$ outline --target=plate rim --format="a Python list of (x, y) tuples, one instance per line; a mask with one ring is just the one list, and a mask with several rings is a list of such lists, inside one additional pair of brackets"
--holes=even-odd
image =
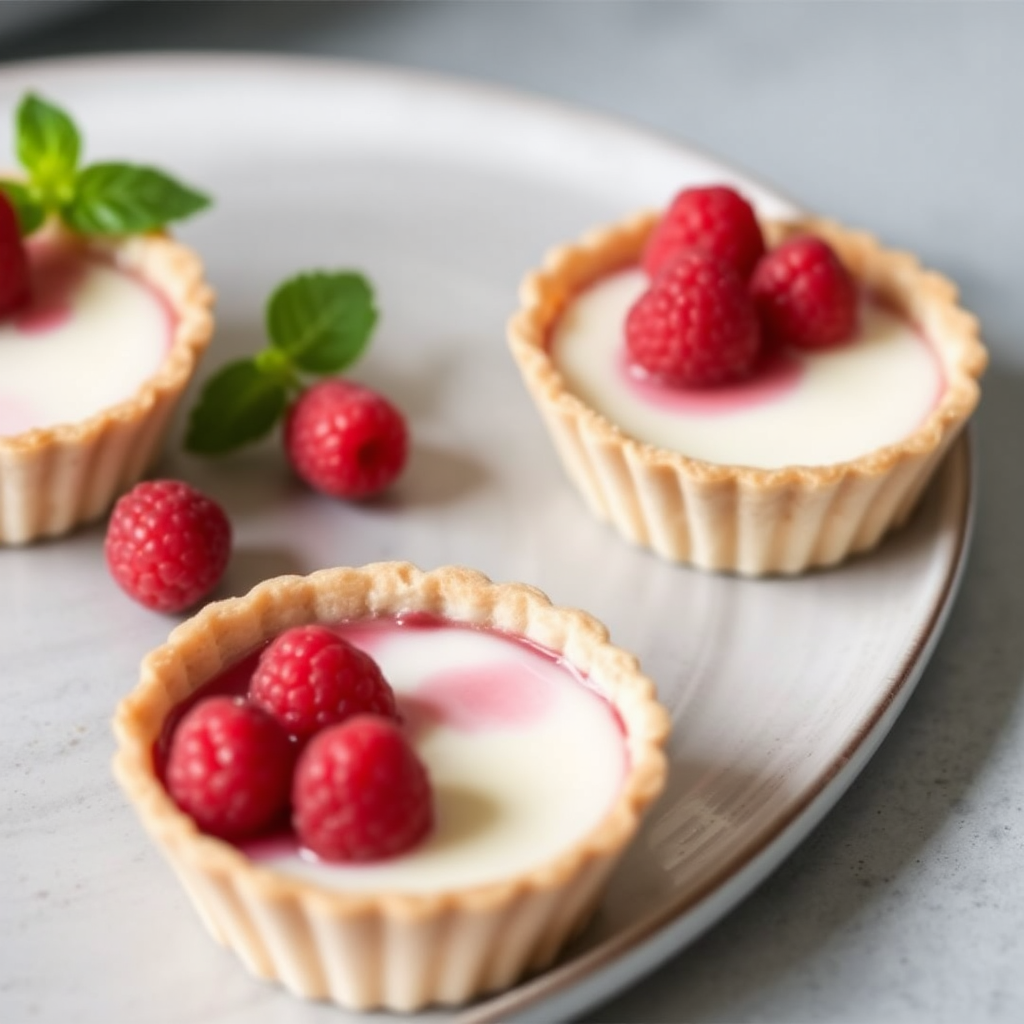
[(629, 136), (648, 146), (655, 146), (697, 162), (706, 162), (757, 187), (796, 214), (813, 213), (768, 178), (748, 170), (745, 165), (657, 129), (608, 112), (504, 83), (416, 66), (319, 54), (299, 54), (268, 50), (220, 50), (215, 48), (185, 49), (170, 48), (141, 51), (97, 51), (86, 54), (29, 58), (0, 64), (0, 89), (8, 79), (34, 71), (47, 75), (94, 75), (101, 78), (128, 72), (157, 73), (177, 65), (198, 67), (207, 73), (229, 72), (231, 65), (242, 68), (270, 67), (279, 72), (331, 76), (355, 75), (379, 81), (399, 81), (405, 85), (479, 97), (484, 102), (504, 104), (590, 125), (599, 130)]
[[(946, 501), (956, 502), (956, 511), (946, 514), (957, 530), (942, 586), (937, 587), (928, 619), (884, 693), (879, 694), (872, 712), (856, 735), (841, 751), (837, 751), (828, 767), (785, 815), (773, 823), (773, 828), (733, 857), (697, 890), (685, 895), (576, 956), (557, 964), (509, 989), (468, 1006), (454, 1018), (454, 1024), (488, 1024), (538, 1018), (521, 1016), (573, 991), (600, 972), (630, 957), (640, 958), (675, 926), (698, 913), (732, 882), (739, 883), (712, 918), (677, 942), (663, 942), (659, 955), (572, 1007), (575, 1014), (615, 996), (691, 944), (733, 909), (774, 872), (832, 810), (869, 762), (895, 723), (917, 685), (944, 630), (961, 585), (973, 538), (977, 501), (977, 457), (974, 425), (969, 422), (944, 458), (938, 472), (960, 473), (962, 482), (948, 481)], [(961, 470), (950, 466), (956, 459), (963, 463)]]

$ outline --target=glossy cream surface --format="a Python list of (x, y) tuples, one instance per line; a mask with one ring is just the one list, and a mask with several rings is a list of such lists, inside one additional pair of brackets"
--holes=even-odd
[(32, 304), (15, 314), (0, 318), (0, 436), (14, 435), (31, 429), (81, 421), (130, 397), (139, 386), (157, 371), (170, 348), (174, 317), (165, 299), (146, 282), (100, 257), (46, 245), (31, 248), (33, 295)]
[(573, 670), (541, 650), (501, 634), (449, 625), (418, 627), (373, 623), (339, 628), (338, 632), (373, 655), (396, 693), (405, 725), (430, 773), (435, 802), (435, 828), (429, 839), (413, 850), (387, 861), (353, 866), (319, 861), (288, 837), (248, 845), (245, 852), (267, 866), (344, 890), (427, 892), (470, 887), (510, 878), (557, 857), (597, 824), (611, 806), (623, 782), (628, 757), (619, 720), (609, 704)]
[(738, 384), (706, 389), (678, 389), (640, 380), (625, 364), (623, 324), (629, 309), (647, 285), (643, 272), (630, 269), (600, 280), (570, 303), (556, 325), (550, 343), (552, 356), (569, 390), (637, 439), (708, 462), (770, 469), (796, 465), (823, 465), (853, 459), (906, 438), (922, 423), (943, 394), (944, 374), (936, 351), (911, 323), (873, 301), (861, 301), (859, 335), (839, 348), (816, 353), (789, 351), (773, 360), (763, 374)]

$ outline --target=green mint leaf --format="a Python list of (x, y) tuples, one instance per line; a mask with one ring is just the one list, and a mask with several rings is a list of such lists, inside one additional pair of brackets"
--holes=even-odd
[(63, 207), (62, 215), (69, 227), (83, 234), (116, 235), (141, 233), (161, 228), (168, 222), (189, 216), (208, 206), (211, 200), (154, 168), (120, 163), (100, 163), (88, 166), (79, 173), (73, 198)]
[(71, 197), (81, 146), (80, 136), (71, 118), (61, 109), (30, 93), (23, 98), (17, 112), (17, 154), (20, 161), (29, 173), (32, 183), (39, 192), (45, 206), (54, 205)]
[(284, 412), (288, 397), (287, 387), (278, 376), (269, 374), (260, 369), (255, 360), (245, 359), (228, 364), (207, 381), (191, 414), (184, 446), (192, 452), (205, 455), (222, 454), (267, 435)]
[(11, 203), (18, 219), (20, 232), (23, 237), (32, 233), (40, 227), (45, 219), (46, 213), (45, 209), (34, 197), (28, 187), (19, 182), (8, 180), (0, 180), (0, 189)]
[(267, 329), (273, 346), (286, 354), (298, 369), (318, 374), (336, 373), (353, 363), (365, 349), (377, 317), (371, 286), (361, 274), (350, 272), (301, 274), (281, 284), (270, 298), (267, 309)]

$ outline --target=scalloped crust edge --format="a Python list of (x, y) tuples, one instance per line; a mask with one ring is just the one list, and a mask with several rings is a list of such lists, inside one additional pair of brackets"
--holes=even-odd
[(91, 241), (89, 246), (102, 252), (118, 266), (139, 275), (161, 292), (175, 313), (176, 323), (167, 356), (155, 375), (143, 382), (131, 397), (80, 422), (33, 430), (11, 436), (0, 436), (0, 544), (23, 544), (45, 537), (56, 537), (103, 515), (117, 497), (136, 483), (159, 455), (170, 419), (212, 337), (214, 293), (205, 282), (201, 261), (195, 252), (162, 233), (109, 241)]
[[(423, 572), (408, 563), (388, 562), (267, 580), (242, 597), (212, 604), (174, 630), (165, 644), (144, 658), (139, 685), (118, 707), (113, 725), (118, 744), (113, 771), (150, 835), (167, 857), (214, 939), (234, 949), (253, 975), (279, 981), (297, 996), (331, 1000), (354, 1009), (386, 1008), (407, 1011), (435, 1003), (455, 1004), (511, 985), (525, 972), (545, 968), (589, 919), (618, 860), (636, 832), (642, 816), (664, 787), (667, 765), (663, 749), (671, 723), (635, 658), (610, 644), (606, 627), (579, 610), (554, 606), (542, 592), (523, 584), (496, 584), (476, 571), (454, 566)], [(200, 833), (190, 818), (176, 808), (155, 773), (151, 750), (168, 712), (196, 688), (263, 641), (294, 625), (418, 612), (520, 635), (562, 654), (594, 683), (616, 709), (625, 731), (630, 767), (618, 799), (598, 826), (554, 861), (498, 884), (426, 895), (337, 893), (257, 865), (231, 845)]]
[(598, 519), (609, 522), (630, 542), (649, 548), (665, 559), (745, 575), (797, 574), (814, 567), (830, 566), (876, 546), (889, 531), (906, 522), (931, 477), (976, 406), (987, 359), (976, 318), (957, 304), (957, 289), (947, 278), (923, 268), (912, 254), (882, 248), (872, 236), (817, 217), (764, 223), (769, 246), (803, 232), (826, 238), (859, 281), (920, 325), (941, 355), (948, 383), (942, 398), (923, 424), (904, 440), (851, 461), (820, 467), (798, 466), (767, 470), (707, 463), (635, 440), (568, 391), (547, 350), (550, 330), (570, 299), (599, 277), (635, 264), (660, 214), (650, 210), (616, 224), (591, 231), (577, 242), (552, 249), (539, 269), (527, 274), (520, 288), (520, 307), (508, 323), (508, 343), (528, 390), (542, 416), (566, 472)]

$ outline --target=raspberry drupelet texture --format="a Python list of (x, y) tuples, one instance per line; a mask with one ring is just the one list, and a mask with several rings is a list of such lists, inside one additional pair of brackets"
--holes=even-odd
[(169, 793), (181, 809), (191, 816), (202, 831), (226, 839), (240, 839), (255, 835), (280, 819), (287, 808), (294, 758), (293, 745), (278, 722), (263, 710), (235, 697), (210, 697), (193, 706), (183, 717), (173, 735), (166, 765), (166, 782)]
[(223, 575), (230, 555), (232, 530), (226, 515), (217, 503), (183, 482), (174, 480), (156, 480), (139, 484), (117, 502), (111, 515), (105, 541), (106, 560), (113, 577), (128, 594), (147, 607), (161, 612), (178, 612), (195, 604), (213, 590)]
[(292, 793), (293, 825), (302, 843), (325, 860), (352, 862), (374, 861), (402, 853), (422, 841), (433, 825), (433, 803), (428, 773), (402, 731), (389, 720), (367, 715), (356, 717), (318, 733), (303, 750), (295, 770)]
[(300, 395), (288, 412), (284, 433), (285, 450), (296, 473), (312, 487), (331, 496), (354, 499), (370, 497), (389, 486), (405, 466), (408, 448), (408, 434), (404, 417), (387, 399), (370, 389), (339, 379), (329, 379), (313, 385)]
[(751, 292), (762, 327), (766, 345), (774, 348), (786, 344), (808, 350), (828, 348), (846, 342), (856, 333), (858, 318), (858, 296), (855, 282), (829, 245), (821, 239), (811, 236), (801, 236), (786, 241), (767, 254), (756, 267), (750, 283)]
[(262, 654), (250, 683), (249, 694), (251, 700), (276, 718), (289, 734), (304, 740), (320, 729), (361, 713), (373, 714), (394, 720), (398, 718), (394, 695), (376, 663), (368, 654), (349, 643), (324, 626), (311, 625), (289, 629), (274, 640)]
[(695, 250), (685, 250), (666, 266), (631, 308), (625, 324), (627, 357), (634, 368), (666, 384), (699, 387), (716, 385), (749, 376), (760, 351), (760, 332), (754, 308), (744, 284), (728, 263)]
[(725, 186), (712, 186), (684, 190), (677, 195), (651, 235), (643, 256), (643, 268), (652, 279), (680, 252), (689, 248), (694, 248), (728, 262), (745, 282), (764, 251), (765, 245), (760, 226), (749, 203), (733, 189)]
[(17, 216), (12, 204), (0, 190), (0, 317), (15, 313), (27, 305), (31, 297), (30, 274), (27, 252), (20, 234)]

